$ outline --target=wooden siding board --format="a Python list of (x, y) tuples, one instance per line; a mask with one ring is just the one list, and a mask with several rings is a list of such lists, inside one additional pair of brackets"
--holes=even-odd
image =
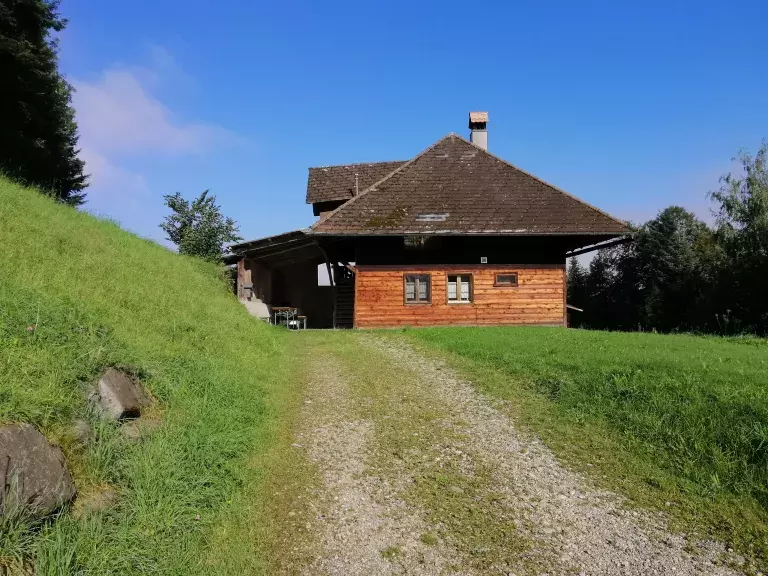
[[(529, 265), (477, 266), (457, 265), (423, 266), (359, 266), (356, 274), (355, 326), (360, 328), (403, 326), (459, 325), (565, 325), (565, 265), (545, 265), (540, 267)], [(405, 304), (403, 298), (403, 274), (431, 274), (431, 304)], [(447, 274), (471, 273), (473, 301), (469, 303), (448, 303), (447, 298)], [(495, 274), (515, 271), (518, 275), (518, 287), (494, 286)]]

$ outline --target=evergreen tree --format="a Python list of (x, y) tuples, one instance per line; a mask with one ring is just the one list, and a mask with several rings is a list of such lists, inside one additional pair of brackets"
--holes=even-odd
[(71, 100), (72, 88), (58, 72), (57, 41), (51, 35), (63, 30), (67, 22), (58, 14), (58, 0), (0, 0), (0, 122), (0, 172), (28, 184), (37, 186), (64, 202), (79, 206), (85, 199), (83, 191), (87, 184), (87, 177), (83, 172), (84, 164), (77, 156), (77, 130)]
[(686, 330), (701, 326), (706, 320), (703, 308), (708, 290), (708, 248), (711, 244), (713, 234), (706, 224), (681, 207), (673, 206), (664, 210), (654, 219), (646, 223), (636, 235), (635, 248), (637, 259), (635, 266), (641, 275), (645, 313), (642, 322), (661, 331)]
[(584, 321), (587, 326), (598, 329), (616, 328), (613, 322), (613, 288), (616, 272), (610, 250), (604, 249), (598, 251), (590, 263), (587, 277), (586, 288), (588, 296), (588, 300), (584, 309)]
[(216, 261), (222, 258), (225, 243), (240, 241), (239, 228), (232, 218), (222, 216), (220, 207), (215, 204), (215, 196), (209, 196), (209, 191), (205, 190), (201, 195), (191, 202), (183, 198), (180, 193), (164, 196), (166, 205), (173, 211), (160, 226), (166, 233), (170, 241), (177, 245), (179, 253), (197, 256), (207, 260)]
[[(576, 257), (570, 259), (567, 270), (567, 277), (566, 281), (567, 291), (567, 303), (582, 310), (587, 306), (589, 300), (587, 289), (587, 272)], [(583, 312), (575, 311), (569, 311), (570, 317), (570, 325), (576, 327), (580, 326), (584, 324), (584, 319)]]

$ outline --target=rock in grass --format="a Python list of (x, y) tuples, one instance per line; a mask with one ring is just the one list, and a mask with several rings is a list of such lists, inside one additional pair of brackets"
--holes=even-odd
[(76, 494), (76, 489), (66, 465), (64, 456), (60, 448), (50, 444), (42, 434), (31, 424), (13, 424), (0, 427), (0, 517), (28, 516), (34, 518), (43, 518), (50, 515), (66, 504), (73, 500)]
[(148, 398), (138, 383), (125, 374), (111, 367), (102, 376), (99, 381), (95, 400), (103, 414), (115, 420), (122, 420), (140, 417), (142, 408), (150, 403)]

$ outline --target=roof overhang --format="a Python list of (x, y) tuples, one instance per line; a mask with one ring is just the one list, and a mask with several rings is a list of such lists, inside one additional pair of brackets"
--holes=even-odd
[(323, 255), (314, 238), (305, 230), (297, 230), (282, 234), (244, 242), (233, 245), (228, 248), (229, 252), (224, 259), (224, 263), (233, 264), (244, 258), (251, 260), (259, 260), (271, 265), (285, 265), (300, 261), (319, 259), (323, 259)]
[(444, 230), (427, 231), (423, 230), (401, 231), (341, 232), (326, 232), (310, 230), (306, 234), (321, 237), (380, 237), (425, 236), (482, 236), (497, 237), (502, 236), (531, 237), (598, 237), (615, 238), (624, 236), (615, 232), (597, 232), (591, 231), (571, 232), (567, 231), (559, 232), (541, 232), (517, 230), (488, 230), (466, 231)]
[(610, 248), (630, 242), (635, 238), (630, 234), (619, 238), (615, 238), (566, 252), (566, 257), (572, 257), (607, 248)]
[(409, 232), (333, 233), (316, 232), (310, 229), (303, 229), (240, 243), (230, 246), (224, 260), (225, 264), (233, 264), (244, 258), (261, 261), (272, 266), (291, 264), (300, 261), (324, 259), (323, 251), (318, 243), (321, 238), (327, 240), (333, 238), (348, 240), (356, 238), (372, 238), (417, 236), (426, 237), (473, 237), (566, 238), (581, 239), (584, 244), (567, 252), (566, 257), (575, 256), (604, 248), (616, 246), (633, 240), (631, 234), (619, 235), (615, 233), (585, 232), (530, 232), (501, 230), (497, 231), (436, 231), (426, 232), (421, 230)]

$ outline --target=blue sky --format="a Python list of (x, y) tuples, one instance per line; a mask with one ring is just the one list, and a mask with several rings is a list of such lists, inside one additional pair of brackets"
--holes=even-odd
[(764, 0), (608, 2), (572, 1), (484, 2), (268, 2), (180, 0), (113, 2), (62, 0), (61, 11), (71, 22), (61, 38), (61, 68), (77, 89), (74, 100), (81, 131), (82, 154), (93, 177), (86, 209), (115, 219), (133, 231), (161, 241), (162, 195), (179, 191), (189, 198), (210, 187), (226, 214), (236, 217), (246, 238), (260, 237), (309, 225), (314, 217), (304, 201), (308, 166), (410, 158), (450, 131), (465, 135), (469, 110), (489, 110), (489, 150), (621, 218), (643, 221), (670, 204), (680, 204), (707, 218), (709, 204), (705, 197), (741, 147), (754, 151), (768, 134), (767, 4)]

